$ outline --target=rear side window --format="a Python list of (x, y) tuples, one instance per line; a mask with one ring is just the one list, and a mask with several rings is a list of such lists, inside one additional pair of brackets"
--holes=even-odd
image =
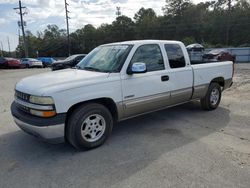
[(168, 57), (170, 68), (176, 68), (185, 67), (186, 65), (184, 56), (183, 52), (181, 48), (178, 44), (165, 44), (165, 49)]
[(147, 44), (139, 47), (137, 49), (131, 61), (131, 64), (137, 62), (142, 62), (146, 64), (147, 70), (148, 72), (152, 71), (163, 70), (165, 69), (164, 64), (163, 58), (161, 52), (159, 45), (155, 44)]

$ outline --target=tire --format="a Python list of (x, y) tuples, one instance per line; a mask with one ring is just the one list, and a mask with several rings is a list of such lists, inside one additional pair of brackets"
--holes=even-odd
[(25, 68), (30, 68), (28, 64), (25, 64)]
[(221, 98), (221, 87), (218, 83), (212, 82), (210, 85), (206, 94), (205, 97), (200, 100), (202, 108), (205, 110), (212, 110), (216, 109), (219, 105)]
[(94, 103), (88, 103), (83, 105), (82, 105), (75, 110), (73, 112), (69, 117), (68, 122), (66, 126), (66, 140), (74, 147), (79, 150), (96, 148), (104, 143), (110, 135), (112, 131), (113, 125), (113, 119), (111, 114), (109, 110), (104, 106), (100, 104)]

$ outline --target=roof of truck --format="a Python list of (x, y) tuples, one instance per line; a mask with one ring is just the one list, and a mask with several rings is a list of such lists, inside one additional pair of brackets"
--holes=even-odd
[(110, 45), (125, 44), (133, 44), (131, 45), (140, 44), (145, 44), (160, 43), (170, 43), (179, 44), (183, 42), (171, 40), (132, 40), (130, 41), (125, 41), (112, 43), (106, 44), (103, 45)]

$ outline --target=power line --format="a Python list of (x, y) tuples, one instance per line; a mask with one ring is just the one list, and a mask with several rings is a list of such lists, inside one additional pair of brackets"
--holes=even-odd
[(69, 30), (69, 26), (68, 19), (70, 19), (70, 17), (68, 15), (69, 12), (67, 8), (68, 8), (69, 5), (66, 1), (66, 0), (65, 1), (65, 8), (66, 18), (67, 32), (67, 37), (68, 51), (68, 56), (70, 56), (70, 50), (71, 52), (70, 47), (70, 41)]
[(28, 50), (26, 38), (25, 34), (24, 27), (23, 15), (28, 13), (26, 12), (21, 11), (24, 9), (26, 9), (26, 7), (22, 7), (22, 5), (21, 0), (19, 0), (19, 7), (14, 8), (14, 10), (18, 10), (18, 12), (16, 13), (20, 14), (21, 25), (23, 36), (23, 41), (25, 54), (25, 58), (26, 57), (30, 56), (28, 54)]

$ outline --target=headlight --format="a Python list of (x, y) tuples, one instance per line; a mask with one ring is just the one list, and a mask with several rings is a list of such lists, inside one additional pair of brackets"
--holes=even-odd
[(54, 101), (52, 97), (48, 97), (36, 96), (30, 96), (29, 101), (30, 102), (32, 103), (45, 105), (48, 104), (54, 104)]

